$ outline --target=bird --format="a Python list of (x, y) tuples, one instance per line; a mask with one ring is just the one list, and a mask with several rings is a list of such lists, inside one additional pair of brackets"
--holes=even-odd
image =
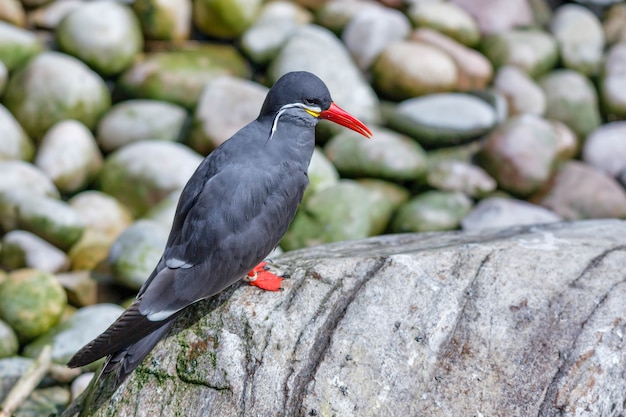
[(372, 133), (366, 125), (334, 103), (326, 85), (319, 77), (307, 71), (294, 71), (281, 76), (268, 92), (257, 118), (207, 155), (185, 185), (179, 199), (170, 233), (161, 258), (132, 303), (110, 327), (78, 351), (67, 364), (70, 368), (82, 367), (102, 358), (106, 358), (98, 378), (101, 382), (109, 373), (113, 375), (113, 390), (117, 389), (167, 333), (175, 318), (184, 310), (198, 301), (208, 299), (244, 278), (262, 289), (278, 290), (281, 278), (267, 271), (264, 260), (278, 245), (295, 215), (309, 181), (307, 171), (315, 146), (315, 127), (320, 119), (329, 120), (371, 139)]

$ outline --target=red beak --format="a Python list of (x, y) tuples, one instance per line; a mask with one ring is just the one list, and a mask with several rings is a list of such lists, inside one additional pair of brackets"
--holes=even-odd
[(348, 128), (370, 139), (373, 135), (369, 128), (363, 123), (335, 104), (331, 102), (329, 109), (322, 111), (319, 115), (320, 118), (328, 120)]

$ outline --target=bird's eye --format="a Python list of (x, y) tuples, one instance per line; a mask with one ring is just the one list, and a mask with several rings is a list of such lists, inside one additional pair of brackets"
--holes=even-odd
[(305, 98), (304, 100), (304, 104), (308, 105), (315, 106), (317, 105), (317, 101), (315, 99)]

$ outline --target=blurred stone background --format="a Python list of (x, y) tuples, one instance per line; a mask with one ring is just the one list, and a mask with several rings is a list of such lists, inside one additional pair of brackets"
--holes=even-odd
[(313, 71), (327, 83), (336, 102), (372, 127), (374, 138), (368, 141), (347, 130), (321, 122), (318, 129), (318, 147), (310, 167), (311, 184), (295, 220), (281, 244), (282, 251), (388, 233), (479, 229), (590, 218), (626, 218), (626, 1), (473, 0), (287, 1), (239, 0), (0, 0), (0, 402), (46, 344), (52, 344), (52, 360), (58, 367), (18, 410), (17, 415), (47, 415), (64, 409), (84, 379), (76, 379), (73, 395), (67, 386), (77, 376), (61, 366), (81, 346), (106, 328), (153, 269), (165, 242), (180, 191), (203, 157), (256, 116), (269, 86), (284, 73), (294, 70)]

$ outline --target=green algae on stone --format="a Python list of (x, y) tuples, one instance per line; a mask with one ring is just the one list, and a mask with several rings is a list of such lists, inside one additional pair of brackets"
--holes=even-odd
[(48, 129), (61, 120), (74, 119), (81, 122), (90, 129), (94, 128), (98, 120), (110, 106), (111, 99), (107, 88), (103, 80), (83, 63), (75, 58), (58, 52), (42, 52), (13, 74), (8, 84), (4, 97), (4, 103), (31, 138), (40, 139)]
[(364, 187), (369, 191), (371, 204), (370, 217), (372, 221), (372, 226), (371, 235), (377, 235), (385, 232), (394, 212), (409, 199), (409, 192), (404, 188), (392, 182), (374, 179), (362, 179), (357, 181), (360, 185)]
[(84, 223), (77, 213), (65, 202), (44, 196), (38, 195), (25, 190), (14, 190), (0, 193), (0, 226), (5, 232), (19, 228), (33, 233), (62, 249), (68, 249), (80, 238), (84, 230)]
[(45, 333), (59, 322), (67, 303), (66, 294), (62, 287), (53, 274), (31, 269), (20, 269), (10, 273), (7, 280), (0, 284), (0, 317), (12, 327), (21, 342), (29, 341)]
[(122, 74), (119, 80), (118, 86), (121, 92), (130, 97), (137, 98), (148, 98), (173, 102), (189, 109), (195, 108), (206, 82), (220, 75), (230, 75), (243, 78), (250, 78), (250, 67), (234, 46), (213, 44), (190, 44), (180, 49), (148, 53), (139, 61)]
[[(21, 160), (30, 161), (33, 157), (35, 153), (34, 145), (22, 127), (8, 110), (0, 103), (0, 136), (2, 139), (0, 142), (0, 162), (4, 160)], [(0, 87), (0, 97), (2, 94), (2, 90)]]
[(391, 230), (397, 233), (408, 232), (424, 232), (452, 230), (458, 228), (463, 217), (469, 213), (472, 207), (472, 202), (466, 195), (456, 192), (452, 193), (448, 192), (432, 191), (428, 191), (415, 197), (399, 208), (393, 221), (391, 226)]
[(17, 336), (13, 329), (5, 322), (2, 320), (0, 320), (0, 358), (4, 358), (16, 355), (19, 349), (19, 344)]
[(11, 72), (39, 53), (43, 50), (43, 45), (36, 35), (32, 32), (7, 23), (0, 20), (0, 60)]
[(253, 23), (257, 16), (263, 1), (261, 0), (195, 0), (193, 6), (193, 20), (199, 30), (209, 35), (220, 38), (231, 39), (238, 37)]
[(174, 2), (161, 0), (135, 0), (133, 3), (133, 9), (141, 22), (144, 34), (148, 39), (169, 40), (183, 40), (188, 39), (191, 31), (191, 20), (192, 0), (182, 0)]

